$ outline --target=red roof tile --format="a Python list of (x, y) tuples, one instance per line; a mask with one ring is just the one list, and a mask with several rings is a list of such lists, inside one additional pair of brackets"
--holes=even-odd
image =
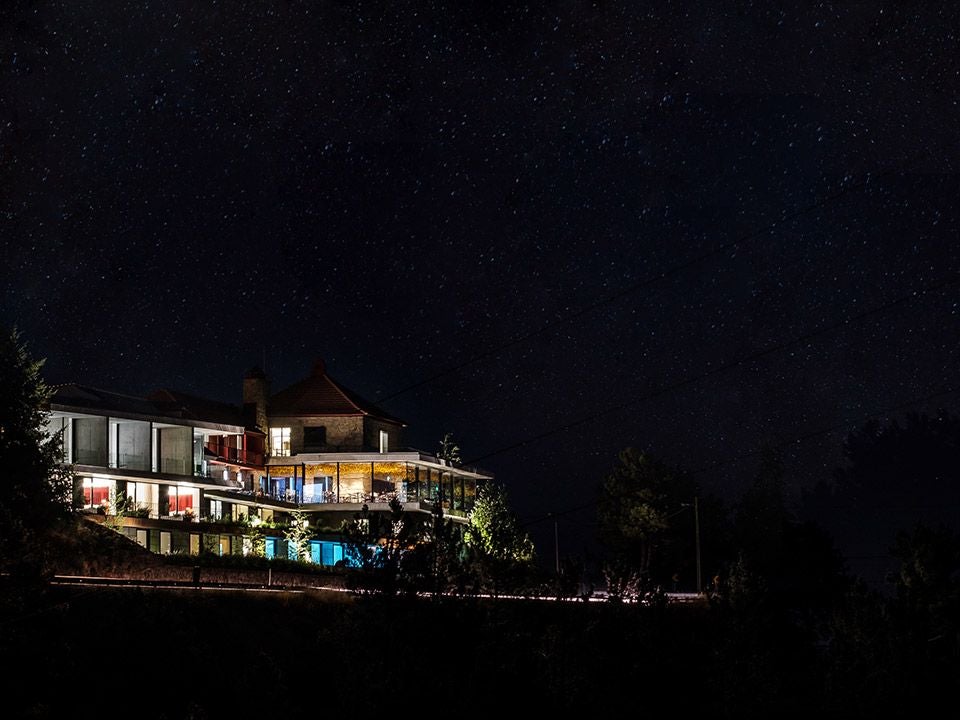
[(270, 397), (268, 405), (268, 414), (277, 416), (318, 415), (322, 416), (337, 415), (365, 415), (396, 424), (405, 425), (403, 421), (395, 417), (336, 382), (326, 374), (325, 364), (319, 359), (314, 365), (311, 375), (278, 392)]

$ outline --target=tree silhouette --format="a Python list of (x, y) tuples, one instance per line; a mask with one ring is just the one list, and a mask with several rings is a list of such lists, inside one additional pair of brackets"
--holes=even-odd
[(675, 534), (668, 532), (674, 525), (672, 519), (684, 511), (696, 493), (694, 485), (684, 473), (632, 447), (627, 447), (618, 454), (619, 462), (602, 483), (597, 508), (598, 536), (608, 553), (607, 561), (610, 566), (637, 572), (644, 581), (651, 580), (651, 571), (655, 568), (656, 550), (668, 541), (675, 539)]
[(912, 412), (902, 421), (896, 419), (884, 424), (873, 420), (848, 435), (843, 447), (844, 464), (836, 469), (831, 480), (823, 480), (803, 496), (803, 510), (806, 516), (817, 520), (829, 530), (848, 559), (852, 571), (874, 585), (892, 591), (899, 565), (889, 551), (899, 531), (910, 531), (918, 521), (934, 528), (941, 525), (954, 531), (960, 530), (960, 434), (960, 418), (945, 411), (932, 415)]
[(13, 571), (37, 573), (43, 568), (47, 549), (44, 536), (61, 520), (69, 514), (73, 488), (73, 474), (71, 469), (62, 465), (62, 439), (58, 434), (48, 434), (48, 407), (51, 391), (40, 376), (44, 361), (32, 358), (18, 331), (14, 329), (0, 337), (0, 463), (5, 475), (3, 491), (0, 495), (0, 565)]

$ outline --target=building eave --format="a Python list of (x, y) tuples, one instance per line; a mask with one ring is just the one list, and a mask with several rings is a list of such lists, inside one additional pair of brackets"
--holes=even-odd
[(191, 427), (212, 430), (222, 434), (229, 434), (242, 435), (247, 429), (243, 426), (209, 422), (205, 421), (181, 418), (165, 415), (151, 415), (119, 411), (103, 411), (85, 407), (51, 403), (49, 407), (51, 413), (59, 412), (66, 414), (88, 417), (95, 417), (118, 418), (186, 427)]
[(442, 471), (453, 472), (457, 475), (482, 480), (492, 480), (494, 475), (479, 468), (446, 463), (435, 457), (418, 451), (404, 451), (383, 453), (371, 451), (367, 452), (303, 453), (295, 455), (269, 458), (266, 465), (268, 470), (272, 467), (308, 464), (338, 463), (394, 463), (409, 463), (420, 467)]

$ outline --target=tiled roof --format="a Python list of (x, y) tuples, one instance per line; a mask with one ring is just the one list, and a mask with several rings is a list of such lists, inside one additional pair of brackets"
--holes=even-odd
[(243, 413), (239, 407), (167, 389), (157, 390), (145, 398), (131, 396), (83, 385), (70, 383), (53, 387), (50, 401), (51, 405), (111, 413), (187, 420), (241, 426), (245, 425)]
[(58, 405), (129, 414), (150, 415), (159, 415), (157, 406), (146, 399), (103, 390), (88, 386), (72, 383), (53, 386), (50, 402), (53, 405)]
[(243, 426), (245, 422), (241, 408), (230, 404), (212, 400), (165, 388), (152, 393), (146, 398), (167, 414), (186, 419)]
[(320, 360), (315, 363), (311, 375), (278, 392), (270, 397), (268, 405), (268, 414), (275, 416), (287, 416), (310, 415), (322, 416), (339, 415), (366, 415), (389, 422), (404, 425), (403, 421), (395, 417), (338, 383), (327, 375), (324, 362)]
[[(244, 411), (240, 407), (165, 388), (157, 390), (144, 399), (78, 384), (64, 384), (53, 388), (51, 404), (109, 412), (183, 419), (241, 426), (246, 426)], [(268, 414), (279, 416), (350, 416), (363, 415), (404, 426), (405, 423), (327, 376), (323, 361), (317, 361), (310, 375), (269, 397)]]

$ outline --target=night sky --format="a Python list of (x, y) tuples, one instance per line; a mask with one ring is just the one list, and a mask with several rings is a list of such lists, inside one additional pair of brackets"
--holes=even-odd
[(325, 358), (329, 375), (408, 422), (407, 444), (430, 452), (451, 431), (463, 454), (500, 478), (544, 557), (554, 555), (552, 522), (536, 521), (557, 511), (561, 554), (584, 553), (591, 543), (595, 489), (624, 446), (633, 445), (694, 472), (703, 489), (734, 502), (754, 474), (761, 442), (780, 446), (794, 491), (830, 477), (846, 433), (872, 417), (886, 420), (910, 411), (958, 410), (960, 222), (960, 62), (957, 5), (911, 2), (658, 3), (350, 2), (50, 2), (7, 0), (0, 7), (0, 319), (18, 326), (52, 383), (73, 381), (140, 396), (162, 386), (239, 404), (243, 372), (264, 365), (275, 392), (307, 374), (315, 357)]

